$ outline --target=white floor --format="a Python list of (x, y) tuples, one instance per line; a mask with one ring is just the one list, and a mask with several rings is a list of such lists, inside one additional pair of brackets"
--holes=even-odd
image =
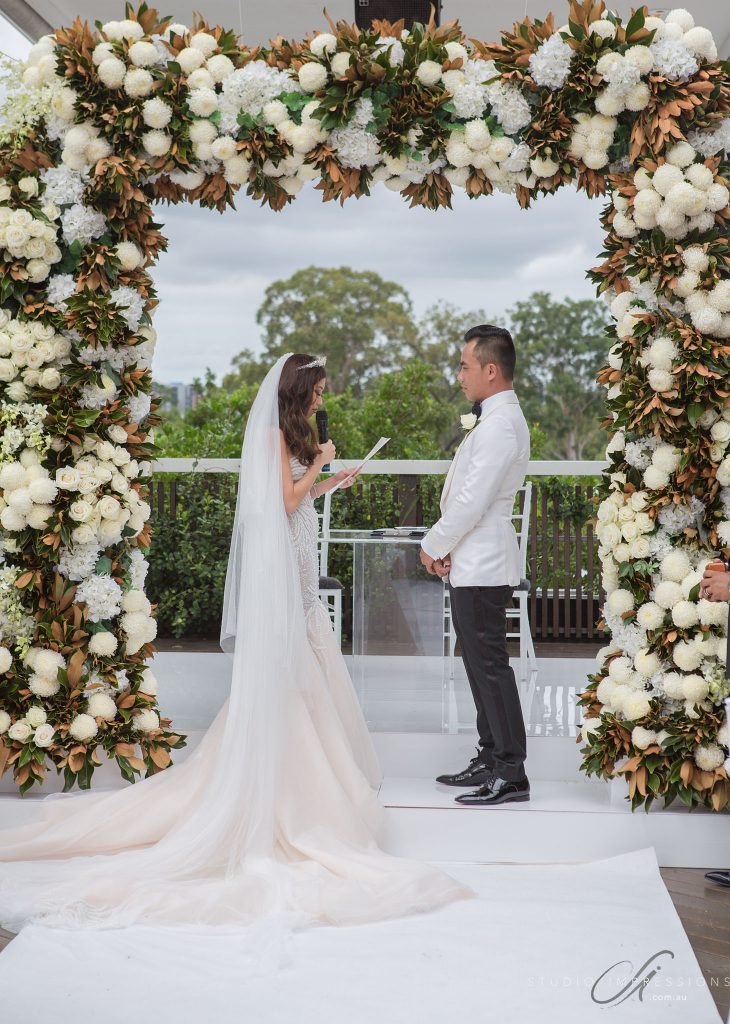
[(170, 932), (169, 939), (138, 928), (97, 932), (25, 928), (0, 956), (2, 1021), (52, 1020), (59, 1024), (76, 1024), (92, 1015), (111, 1024), (122, 1024), (141, 1015), (160, 1024), (189, 1024), (213, 1020), (221, 1024), (373, 1024), (443, 1024), (449, 1022), (584, 1024), (615, 1021), (624, 1024), (722, 1024), (650, 849), (630, 854), (581, 865), (487, 867), (443, 864), (444, 868), (472, 888), (476, 896), (432, 912), (371, 925), (307, 929), (294, 935), (284, 966), (253, 976), (246, 956), (237, 956), (236, 936)]
[[(387, 809), (386, 848), (394, 853), (436, 861), (499, 863), (580, 862), (653, 847), (662, 866), (725, 867), (728, 857), (727, 818), (702, 809), (690, 812), (678, 801), (666, 810), (657, 805), (649, 812), (631, 812), (622, 779), (609, 783), (589, 779), (579, 771), (580, 743), (575, 740), (580, 716), (574, 700), (595, 663), (578, 659), (540, 659), (537, 684), (523, 704), (528, 734), (527, 770), (531, 781), (531, 802), (488, 809), (463, 807), (454, 803), (455, 791), (434, 783), (435, 775), (461, 768), (473, 754), (476, 737), (473, 729), (450, 734), (442, 716), (446, 702), (435, 680), (442, 668), (423, 659), (377, 657), (358, 678), (368, 683), (361, 695), (369, 716), (384, 778), (380, 796)], [(230, 660), (222, 654), (160, 653), (153, 666), (160, 683), (160, 707), (188, 737), (188, 746), (174, 754), (177, 761), (187, 757), (224, 700), (229, 686)], [(60, 779), (51, 776), (43, 787), (19, 799), (10, 776), (0, 779), (0, 827), (31, 820), (41, 796), (60, 789)], [(113, 762), (95, 772), (94, 788), (114, 788), (124, 785)], [(456, 677), (460, 719), (469, 722), (470, 698), (463, 677)], [(351, 667), (357, 681), (358, 666)]]

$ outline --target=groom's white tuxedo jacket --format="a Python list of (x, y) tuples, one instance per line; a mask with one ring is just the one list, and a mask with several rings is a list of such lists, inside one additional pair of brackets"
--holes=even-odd
[(515, 392), (511, 390), (499, 393), (483, 401), (480, 422), (466, 437), (456, 452), (445, 481), (441, 497), (441, 517), (423, 538), (422, 547), (433, 559), (451, 555), (450, 583), (453, 587), (519, 585), (521, 569), (517, 537), (512, 520), (515, 497), (525, 478), (530, 455), (529, 430)]

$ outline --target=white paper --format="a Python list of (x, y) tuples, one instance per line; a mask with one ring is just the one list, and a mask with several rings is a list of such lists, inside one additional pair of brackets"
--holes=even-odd
[[(391, 438), (381, 437), (376, 444), (361, 462), (359, 466), (350, 471), (350, 476), (360, 469), (378, 453)], [(344, 481), (340, 482), (332, 489), (331, 493), (333, 493), (339, 489)]]

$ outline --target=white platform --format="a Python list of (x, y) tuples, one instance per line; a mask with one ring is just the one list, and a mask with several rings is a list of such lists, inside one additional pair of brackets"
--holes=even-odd
[[(408, 670), (404, 659), (393, 659), (370, 677), (381, 681), (365, 695), (380, 727), (373, 734), (384, 778), (380, 796), (387, 809), (386, 848), (394, 853), (437, 861), (489, 863), (583, 862), (654, 846), (660, 866), (725, 867), (728, 859), (727, 817), (701, 809), (690, 812), (678, 802), (668, 809), (631, 812), (623, 779), (610, 783), (588, 779), (579, 771), (580, 745), (576, 740), (578, 715), (574, 694), (583, 687), (594, 662), (577, 659), (540, 659), (539, 683), (525, 712), (528, 729), (528, 772), (532, 789), (531, 802), (494, 808), (467, 808), (454, 803), (458, 791), (435, 784), (434, 776), (463, 767), (473, 754), (477, 735), (473, 731), (450, 735), (441, 730), (441, 689)], [(160, 683), (160, 704), (164, 714), (171, 714), (176, 728), (188, 734), (188, 747), (174, 753), (176, 762), (187, 757), (224, 700), (228, 689), (229, 659), (219, 654), (161, 653), (153, 664)], [(60, 789), (60, 780), (54, 776), (40, 789), (19, 799), (10, 776), (0, 779), (0, 827), (31, 819), (41, 795)], [(124, 786), (115, 764), (106, 764), (94, 774), (94, 789)], [(462, 693), (464, 716), (468, 713), (468, 694)]]

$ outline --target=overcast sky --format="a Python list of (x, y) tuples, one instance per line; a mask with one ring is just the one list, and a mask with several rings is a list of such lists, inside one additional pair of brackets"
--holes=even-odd
[[(307, 266), (345, 266), (372, 271), (407, 288), (418, 314), (441, 298), (466, 308), (482, 307), (494, 318), (535, 290), (546, 290), (556, 297), (591, 298), (596, 292), (584, 276), (603, 246), (598, 216), (602, 203), (568, 190), (537, 201), (529, 211), (520, 210), (514, 198), (500, 194), (471, 201), (459, 194), (451, 211), (411, 209), (401, 197), (378, 185), (371, 197), (324, 205), (310, 184), (283, 212), (274, 213), (239, 192), (236, 210), (222, 214), (188, 205), (158, 207), (157, 220), (163, 223), (169, 246), (152, 272), (161, 303), (154, 316), (158, 337), (154, 375), (159, 382), (190, 381), (210, 367), (219, 379), (228, 370), (232, 357), (243, 348), (260, 349), (260, 332), (254, 318), (268, 284)], [(0, 14), (0, 50), (21, 58), (30, 46)]]

